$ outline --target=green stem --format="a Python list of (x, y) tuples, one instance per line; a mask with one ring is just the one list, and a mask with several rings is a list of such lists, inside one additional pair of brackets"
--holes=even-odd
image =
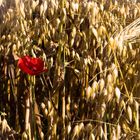
[(29, 86), (29, 92), (27, 93), (26, 100), (26, 109), (25, 124), (25, 131), (27, 132), (29, 139), (30, 140), (35, 140), (36, 129), (35, 128), (35, 116), (34, 112), (35, 96), (34, 88), (35, 82), (35, 76), (28, 76)]
[(31, 99), (30, 97), (31, 109), (31, 122), (30, 120), (31, 124), (31, 130), (32, 140), (34, 140), (36, 137), (36, 130), (35, 125), (36, 127), (35, 122), (35, 115), (34, 111), (35, 101), (35, 87), (34, 89), (35, 83), (35, 76), (30, 76), (30, 91)]

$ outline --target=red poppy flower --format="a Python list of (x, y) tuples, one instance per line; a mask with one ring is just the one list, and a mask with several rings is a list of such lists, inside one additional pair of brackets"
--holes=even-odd
[(44, 68), (44, 63), (42, 59), (38, 58), (33, 58), (29, 56), (25, 56), (21, 58), (18, 60), (18, 66), (21, 70), (30, 75), (37, 75), (43, 72), (47, 71), (48, 70)]

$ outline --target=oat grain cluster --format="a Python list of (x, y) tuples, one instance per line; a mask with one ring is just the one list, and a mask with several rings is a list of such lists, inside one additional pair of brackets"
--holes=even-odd
[[(42, 140), (140, 140), (140, 114), (139, 110), (140, 98), (140, 7), (140, 2), (137, 0), (85, 0), (17, 0), (13, 1), (5, 0), (0, 0), (0, 139), (27, 140), (31, 140), (35, 139)], [(43, 66), (47, 68), (47, 72), (34, 76), (30, 76), (20, 70), (17, 66), (18, 59), (24, 56), (31, 56), (35, 58), (40, 58), (45, 62)], [(29, 104), (32, 109), (27, 110)]]

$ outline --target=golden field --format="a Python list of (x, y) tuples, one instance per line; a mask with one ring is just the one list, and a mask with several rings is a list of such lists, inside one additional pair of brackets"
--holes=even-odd
[[(0, 92), (0, 138), (4, 139), (21, 140), (85, 140), (140, 140), (140, 114), (139, 110), (140, 98), (140, 42), (140, 2), (129, 0), (68, 0), (25, 0), (21, 1), (17, 0), (11, 2), (7, 1), (0, 1)], [(31, 76), (20, 70), (17, 64), (19, 58), (27, 55), (34, 57), (40, 58), (44, 61), (48, 71), (36, 76)]]

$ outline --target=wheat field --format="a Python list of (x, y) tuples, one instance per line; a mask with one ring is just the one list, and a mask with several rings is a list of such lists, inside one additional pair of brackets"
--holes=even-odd
[[(0, 140), (92, 140), (140, 140), (140, 114), (139, 110), (140, 98), (140, 9), (140, 2), (137, 0), (49, 0), (17, 0), (13, 1), (7, 0), (0, 0)], [(18, 60), (24, 56), (29, 56), (42, 59), (47, 71), (40, 74), (31, 76), (18, 67)]]

